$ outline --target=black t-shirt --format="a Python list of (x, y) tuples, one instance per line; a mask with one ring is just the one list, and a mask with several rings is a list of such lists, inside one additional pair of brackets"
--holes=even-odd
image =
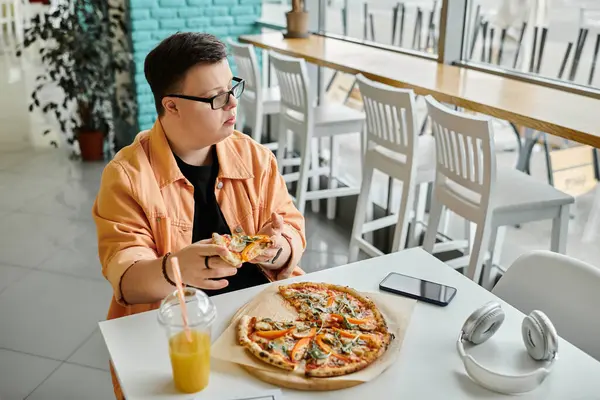
[[(205, 166), (194, 166), (187, 164), (174, 154), (177, 163), (182, 173), (194, 187), (194, 211), (192, 241), (194, 243), (201, 240), (211, 238), (214, 231), (220, 234), (232, 234), (217, 203), (214, 190), (219, 168), (218, 158), (215, 146), (211, 148), (212, 156), (212, 164)], [(262, 284), (269, 282), (258, 266), (250, 263), (246, 263), (238, 269), (237, 274), (231, 277), (223, 278), (229, 280), (229, 286), (219, 290), (202, 290), (210, 296), (230, 292)], [(199, 268), (206, 268), (202, 264)]]

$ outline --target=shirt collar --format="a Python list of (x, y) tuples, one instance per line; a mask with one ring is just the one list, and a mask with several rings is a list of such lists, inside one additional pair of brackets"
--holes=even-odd
[[(181, 179), (185, 179), (178, 166), (168, 142), (161, 123), (158, 118), (149, 132), (150, 160), (153, 166), (154, 175), (161, 188)], [(216, 144), (216, 149), (219, 162), (219, 171), (218, 178), (231, 179), (251, 179), (254, 175), (249, 170), (234, 143), (236, 134), (235, 131), (233, 135)]]

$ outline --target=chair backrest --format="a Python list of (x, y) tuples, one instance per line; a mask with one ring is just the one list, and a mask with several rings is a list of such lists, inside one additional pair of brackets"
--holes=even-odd
[(262, 87), (260, 72), (255, 52), (254, 46), (250, 44), (245, 44), (236, 42), (229, 37), (228, 42), (238, 70), (238, 76), (245, 80), (245, 87), (244, 94), (250, 95), (259, 101), (263, 91), (256, 89)]
[(493, 293), (522, 312), (528, 315), (533, 309), (541, 310), (549, 317), (560, 336), (596, 359), (600, 361), (600, 268), (591, 265), (568, 256), (545, 250), (538, 250), (522, 255), (514, 262), (492, 290)]
[(496, 163), (491, 120), (484, 117), (457, 112), (442, 105), (431, 96), (426, 96), (426, 102), (436, 144), (436, 190), (442, 190), (449, 194), (452, 199), (464, 204), (487, 210), (496, 177)]
[(282, 111), (285, 109), (301, 113), (305, 119), (313, 108), (308, 106), (310, 105), (309, 83), (307, 69), (305, 60), (301, 58), (296, 58), (287, 56), (271, 51), (269, 53), (270, 60), (275, 71), (280, 90)]
[(411, 163), (416, 152), (417, 137), (414, 114), (415, 104), (414, 92), (410, 90), (397, 88), (370, 80), (361, 74), (356, 77), (363, 102), (366, 119), (367, 145), (371, 142), (406, 156), (406, 164)]

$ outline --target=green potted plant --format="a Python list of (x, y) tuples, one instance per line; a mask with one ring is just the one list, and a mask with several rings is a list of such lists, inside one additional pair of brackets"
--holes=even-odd
[[(36, 108), (55, 118), (61, 130), (67, 137), (67, 143), (72, 144), (77, 140), (83, 161), (96, 161), (104, 159), (105, 143), (117, 120), (132, 123), (137, 109), (131, 82), (132, 58), (127, 34), (128, 28), (125, 22), (125, 8), (121, 5), (115, 5), (114, 0), (71, 0), (58, 2), (54, 7), (32, 19), (24, 34), (23, 49), (37, 43), (44, 71), (36, 79), (36, 83), (31, 95), (30, 113)], [(58, 87), (65, 96), (61, 99), (54, 96), (46, 101), (40, 93), (48, 85)], [(17, 55), (23, 55), (22, 49)]]

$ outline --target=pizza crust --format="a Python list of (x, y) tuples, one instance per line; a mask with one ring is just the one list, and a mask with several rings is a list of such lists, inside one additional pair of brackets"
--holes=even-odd
[(345, 375), (353, 373), (363, 369), (369, 365), (370, 363), (363, 359), (358, 362), (338, 367), (339, 366), (332, 366), (326, 365), (324, 366), (306, 370), (305, 375), (309, 377), (332, 377)]
[(248, 316), (242, 316), (238, 325), (238, 342), (256, 357), (267, 363), (282, 369), (290, 371), (294, 371), (297, 365), (294, 363), (287, 360), (281, 355), (265, 351), (255, 342), (250, 339), (251, 327), (254, 324), (255, 318)]

